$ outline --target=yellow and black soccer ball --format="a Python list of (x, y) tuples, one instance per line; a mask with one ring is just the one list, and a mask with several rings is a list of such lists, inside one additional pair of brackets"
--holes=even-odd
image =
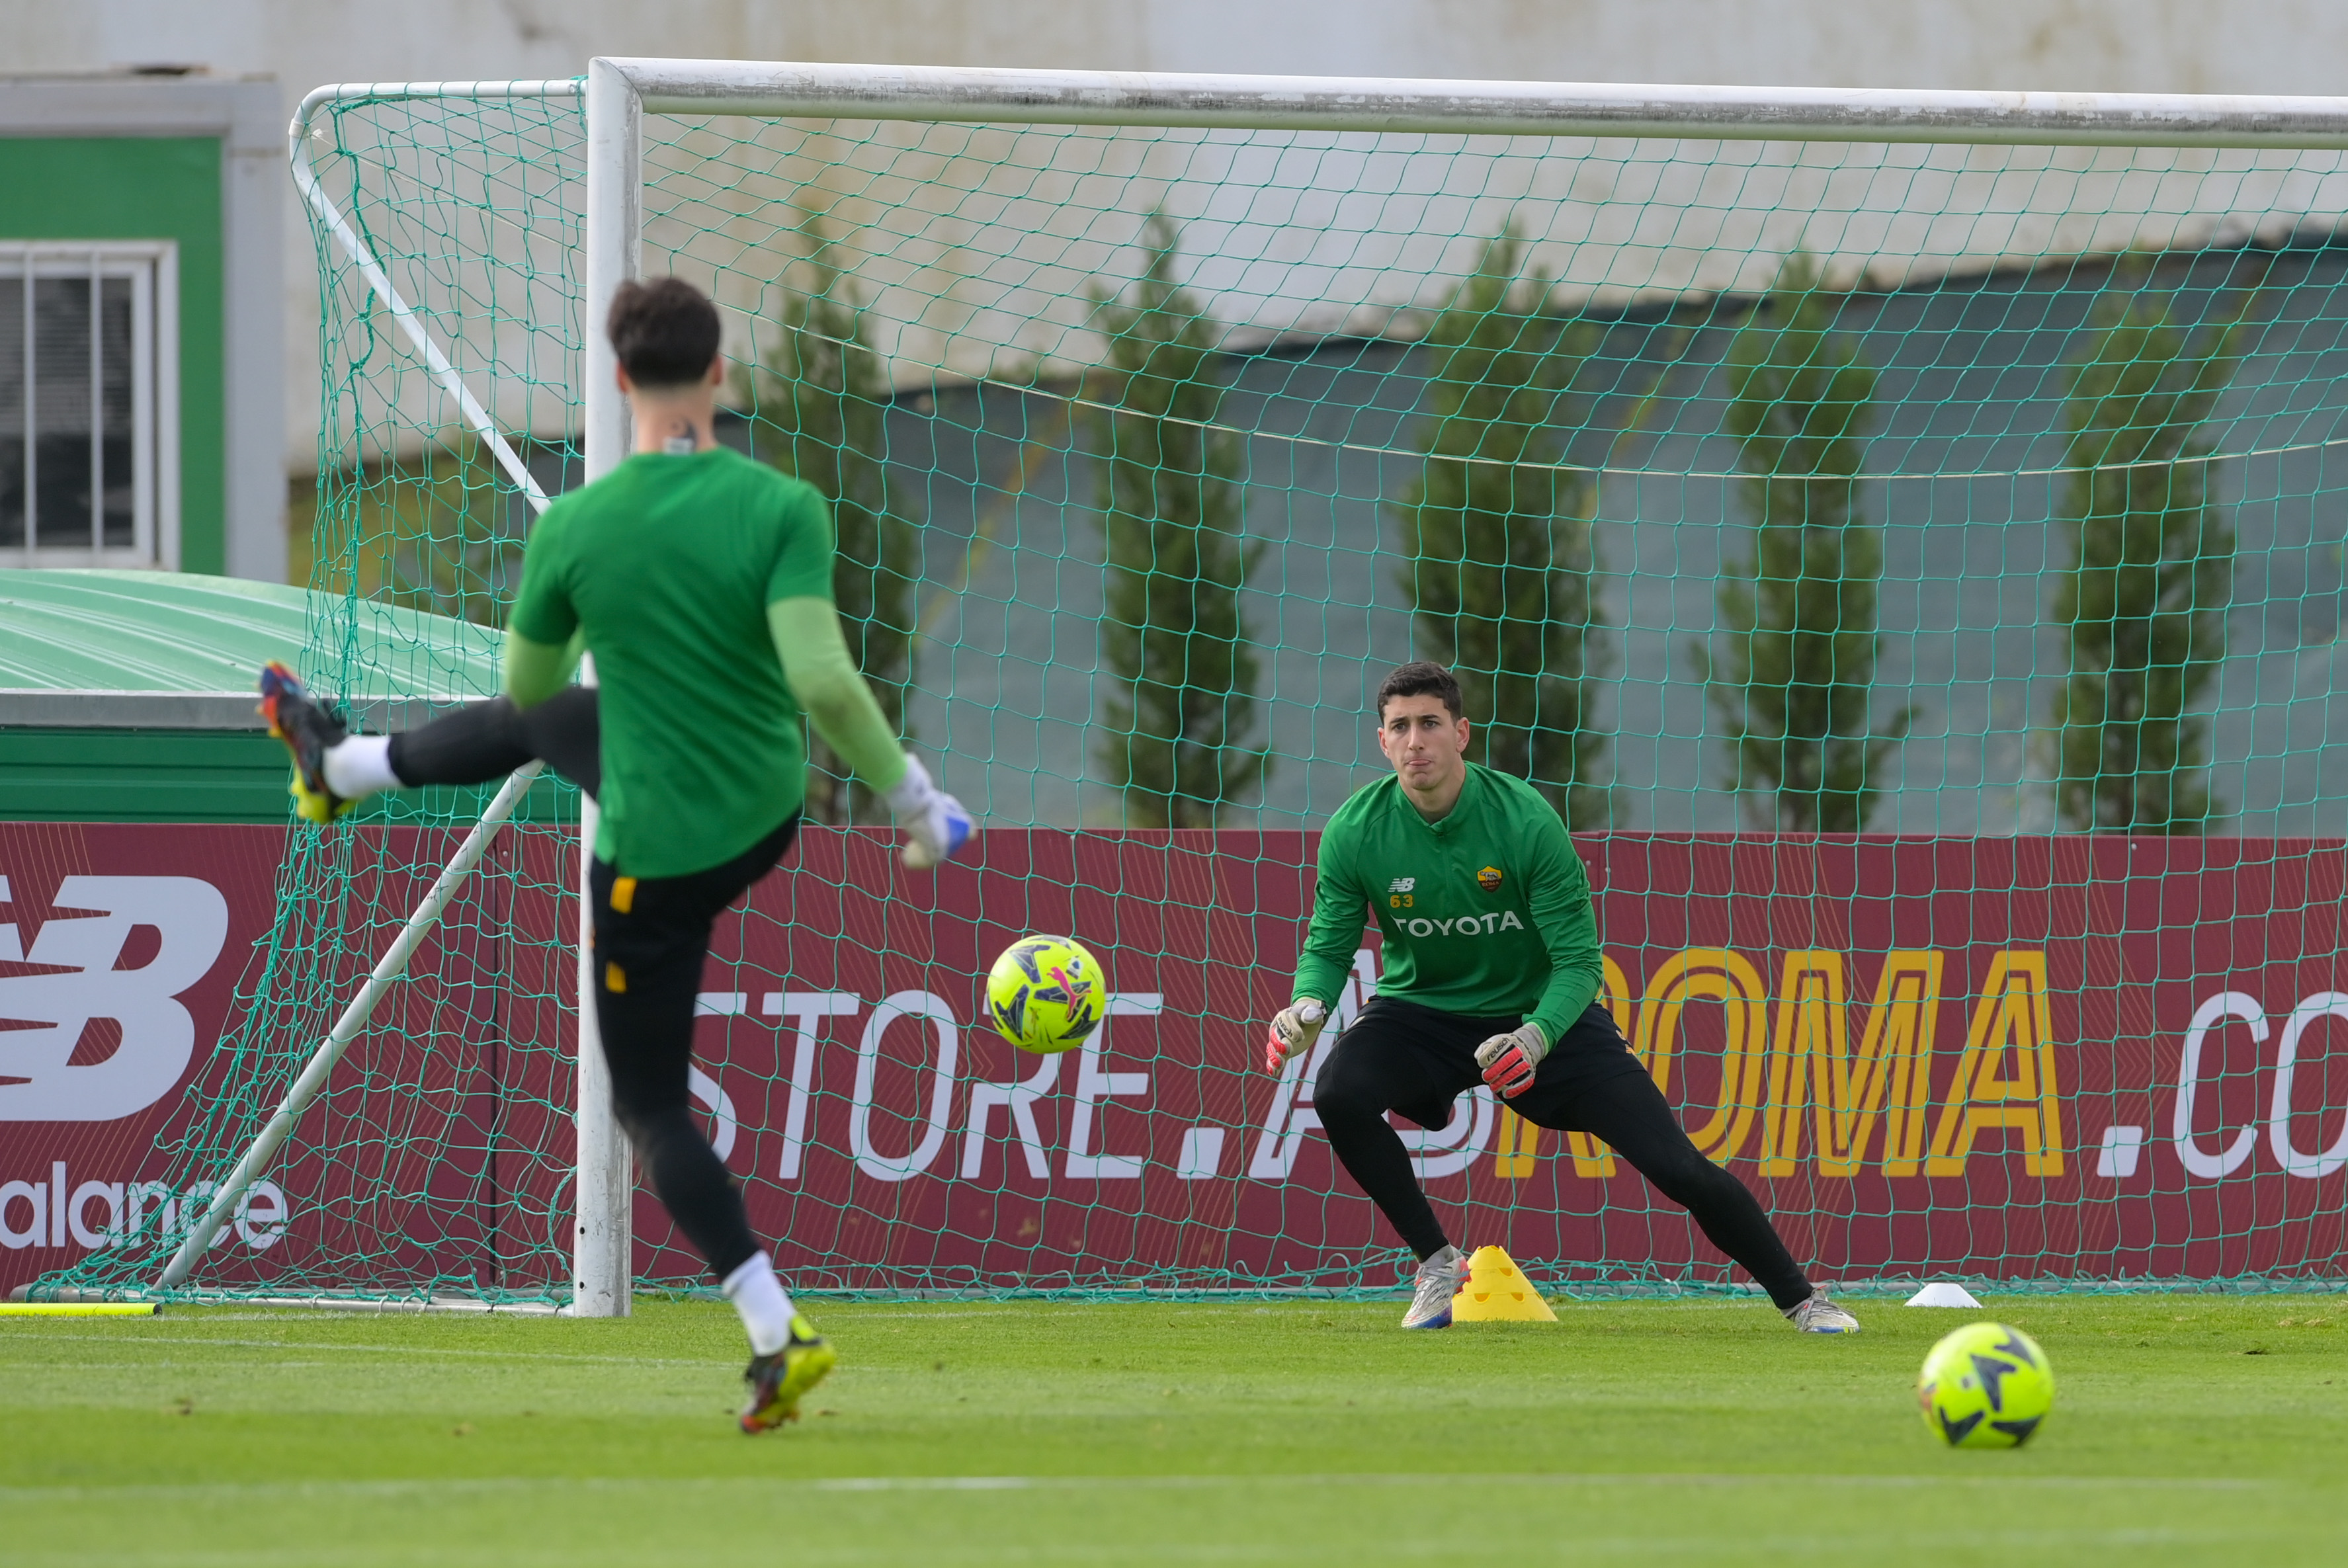
[(1003, 952), (992, 966), (987, 982), (987, 1009), (997, 1031), (1019, 1048), (1043, 1055), (1065, 1051), (1080, 1045), (1100, 1025), (1107, 1002), (1107, 978), (1097, 960), (1085, 946), (1067, 936), (1037, 934), (1023, 937)]
[(1969, 1325), (1941, 1338), (1927, 1357), (1918, 1378), (1917, 1396), (1926, 1424), (1952, 1448), (2017, 1448), (2035, 1434), (2051, 1412), (2055, 1383), (2045, 1353), (2029, 1335), (2009, 1326), (1985, 1322)]

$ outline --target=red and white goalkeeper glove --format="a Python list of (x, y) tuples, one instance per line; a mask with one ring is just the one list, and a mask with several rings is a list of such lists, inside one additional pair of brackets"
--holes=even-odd
[(1266, 1043), (1265, 1068), (1268, 1072), (1278, 1074), (1289, 1057), (1311, 1049), (1326, 1023), (1324, 1005), (1313, 999), (1298, 999), (1276, 1015), (1270, 1024)]
[(1488, 1037), (1474, 1053), (1485, 1082), (1505, 1098), (1513, 1098), (1532, 1085), (1539, 1064), (1548, 1055), (1551, 1046), (1540, 1026), (1529, 1020), (1513, 1032)]

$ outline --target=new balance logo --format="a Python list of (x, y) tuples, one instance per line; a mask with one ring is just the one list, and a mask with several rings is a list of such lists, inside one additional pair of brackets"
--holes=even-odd
[(1389, 889), (1390, 893), (1401, 893), (1413, 892), (1415, 888), (1415, 878), (1411, 877), (1395, 878), (1391, 882)]
[[(45, 920), (27, 949), (17, 923), (0, 923), (0, 961), (49, 967), (51, 973), (0, 976), (0, 1121), (106, 1121), (135, 1114), (173, 1090), (187, 1069), (195, 1044), (195, 1020), (176, 996), (203, 978), (220, 954), (228, 933), (228, 905), (215, 886), (200, 879), (168, 876), (68, 876), (57, 887), (54, 907), (100, 913)], [(79, 1065), (72, 1060), (88, 1024), (108, 1019), (118, 1028), (118, 1044), (100, 1060)], [(154, 955), (135, 968), (117, 966), (135, 926), (151, 927), (160, 937)], [(9, 897), (7, 878), (0, 876), (0, 903)]]

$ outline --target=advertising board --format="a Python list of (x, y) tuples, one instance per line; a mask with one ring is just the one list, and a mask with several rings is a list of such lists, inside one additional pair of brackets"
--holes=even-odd
[[(1822, 1278), (1958, 1274), (2021, 1279), (2338, 1273), (2348, 1237), (2348, 976), (2340, 967), (2348, 857), (2338, 843), (2220, 839), (1841, 840), (1619, 833), (1579, 841), (1597, 893), (1610, 1009), (1701, 1147), (1756, 1186), (1797, 1253)], [(907, 873), (878, 834), (811, 829), (791, 862), (721, 923), (701, 1002), (692, 1091), (785, 1272), (812, 1286), (881, 1289), (1128, 1283), (1344, 1284), (1391, 1277), (1393, 1238), (1334, 1162), (1312, 1111), (1310, 1063), (1261, 1070), (1261, 1022), (1284, 1000), (1311, 891), (1307, 834), (988, 832), (975, 863)], [(288, 833), (269, 828), (6, 824), (0, 841), (0, 1289), (170, 1227), (200, 1198), (174, 1154), (231, 1107), (228, 1038), (289, 1054), (311, 1042), (235, 1033), (239, 994), (305, 982), (327, 1004), (356, 981), (350, 958), (299, 980), (263, 973)], [(330, 1284), (342, 1264), (559, 1292), (566, 1276), (571, 924), (567, 839), (537, 829), (515, 838), (349, 1060), (329, 1099), (206, 1259), (219, 1282)], [(1402, 1127), (1414, 1161), (1456, 1240), (1501, 1243), (1555, 1278), (1725, 1280), (1725, 1268), (1684, 1215), (1591, 1140), (1526, 1127), (1479, 1089), (1438, 1130)], [(1075, 933), (1104, 961), (1112, 995), (1102, 1028), (1062, 1057), (1021, 1056), (983, 1024), (980, 976), (1000, 946), (1031, 930)], [(386, 940), (451, 837), (418, 830), (351, 830), (343, 913)], [(639, 1273), (689, 1280), (697, 1271), (647, 1195), (637, 1205)], [(1357, 952), (1340, 1020), (1377, 985), (1375, 931)]]

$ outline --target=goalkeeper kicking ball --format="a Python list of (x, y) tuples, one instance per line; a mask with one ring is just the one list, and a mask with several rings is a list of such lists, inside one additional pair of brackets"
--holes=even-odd
[(1918, 1378), (1917, 1396), (1927, 1425), (1952, 1448), (2018, 1448), (2034, 1434), (2050, 1412), (2055, 1388), (2051, 1367), (2042, 1348), (2026, 1334), (2005, 1325), (1976, 1322), (1946, 1336), (1929, 1353)]
[(1103, 1017), (1107, 998), (1105, 975), (1095, 955), (1071, 937), (1029, 934), (1009, 946), (995, 961), (987, 978), (987, 1007), (997, 1032), (1021, 1049), (1040, 1054), (1063, 1052), (1079, 1045), (1094, 1032)]

